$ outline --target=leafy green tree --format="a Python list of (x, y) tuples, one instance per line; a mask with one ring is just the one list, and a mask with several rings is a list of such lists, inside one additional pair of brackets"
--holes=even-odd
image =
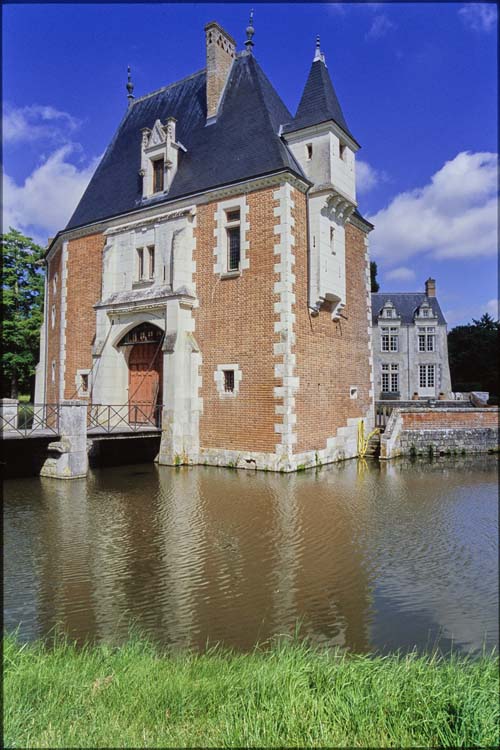
[(380, 286), (377, 280), (377, 263), (371, 260), (370, 265), (371, 293), (379, 292)]
[(2, 395), (17, 398), (19, 391), (30, 392), (30, 379), (34, 375), (38, 357), (40, 328), (42, 323), (44, 287), (44, 275), (40, 262), (43, 252), (42, 248), (13, 228), (7, 234), (2, 234), (2, 298), (1, 309), (3, 325), (2, 378)]
[(473, 319), (471, 324), (455, 327), (448, 333), (449, 362), (453, 389), (457, 391), (465, 391), (478, 390), (487, 391), (497, 400), (499, 393), (499, 348), (500, 322), (494, 319), (486, 312), (479, 320)]

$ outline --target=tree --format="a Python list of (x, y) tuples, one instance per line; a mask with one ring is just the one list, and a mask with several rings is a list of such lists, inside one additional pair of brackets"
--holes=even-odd
[(44, 250), (29, 238), (24, 236), (17, 230), (10, 228), (8, 233), (2, 235), (2, 264), (3, 268), (1, 309), (3, 324), (2, 381), (2, 393), (16, 399), (20, 389), (26, 392), (30, 391), (30, 380), (34, 374), (38, 359), (39, 337), (42, 321), (44, 286), (44, 275), (40, 262)]
[(449, 363), (453, 390), (460, 391), (470, 391), (475, 390), (488, 391), (492, 397), (498, 398), (499, 392), (499, 348), (500, 322), (494, 319), (486, 312), (479, 320), (473, 319), (471, 324), (455, 327), (448, 334)]
[(370, 261), (370, 270), (371, 288), (371, 292), (379, 292), (380, 286), (377, 280), (377, 263), (374, 261)]

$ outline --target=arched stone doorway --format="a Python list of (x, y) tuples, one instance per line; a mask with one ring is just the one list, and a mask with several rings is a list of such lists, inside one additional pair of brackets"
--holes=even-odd
[(157, 422), (159, 408), (162, 404), (163, 382), (163, 354), (162, 349), (163, 331), (152, 324), (143, 323), (127, 333), (120, 342), (120, 346), (127, 346), (131, 347), (128, 359), (129, 382), (128, 387), (129, 421), (136, 424), (141, 423)]

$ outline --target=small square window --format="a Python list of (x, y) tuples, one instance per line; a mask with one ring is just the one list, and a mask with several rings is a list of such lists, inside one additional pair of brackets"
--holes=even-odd
[(88, 393), (89, 378), (89, 374), (85, 373), (80, 375), (80, 388), (82, 393)]
[(224, 392), (234, 392), (235, 379), (234, 376), (234, 370), (223, 370), (224, 380)]
[(237, 209), (233, 209), (226, 211), (226, 220), (228, 223), (233, 222), (239, 222), (240, 220), (240, 210), (239, 208)]

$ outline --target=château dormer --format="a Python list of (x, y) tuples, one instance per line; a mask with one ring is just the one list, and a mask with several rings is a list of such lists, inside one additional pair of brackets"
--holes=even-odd
[(389, 319), (394, 321), (399, 319), (397, 311), (392, 301), (388, 299), (380, 311), (379, 318), (382, 322)]
[(427, 299), (424, 299), (420, 306), (416, 309), (415, 316), (418, 319), (433, 319), (437, 317), (431, 305)]
[(152, 129), (142, 128), (141, 157), (141, 165), (140, 174), (143, 180), (143, 200), (159, 195), (165, 195), (169, 190), (177, 170), (179, 161), (179, 151), (187, 151), (182, 144), (176, 142), (176, 118), (168, 117), (164, 126), (158, 118)]

